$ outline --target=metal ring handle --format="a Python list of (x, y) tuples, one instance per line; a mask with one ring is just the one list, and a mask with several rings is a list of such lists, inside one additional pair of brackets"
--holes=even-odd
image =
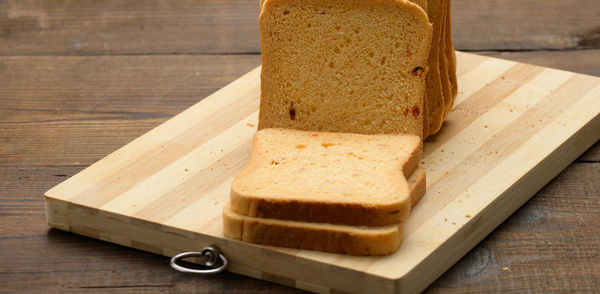
[[(222, 252), (218, 246), (212, 245), (207, 247), (206, 247), (200, 252), (186, 252), (178, 254), (171, 258), (170, 262), (170, 266), (174, 269), (178, 271), (186, 273), (207, 274), (215, 274), (221, 272), (226, 269), (228, 263), (227, 259)], [(195, 269), (182, 266), (176, 263), (180, 260), (189, 257), (200, 257), (205, 266), (210, 267), (210, 269)], [(220, 260), (221, 266), (215, 267), (219, 262)]]

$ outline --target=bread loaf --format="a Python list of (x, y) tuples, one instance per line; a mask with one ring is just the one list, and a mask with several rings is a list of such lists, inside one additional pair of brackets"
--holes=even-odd
[(276, 127), (318, 131), (349, 132), (367, 134), (390, 133), (404, 133), (423, 136), (425, 79), (428, 68), (427, 61), (431, 44), (431, 26), (423, 9), (414, 3), (403, 0), (265, 0), (262, 6), (259, 17), (262, 57), (261, 86), (261, 98), (259, 116), (259, 129)]

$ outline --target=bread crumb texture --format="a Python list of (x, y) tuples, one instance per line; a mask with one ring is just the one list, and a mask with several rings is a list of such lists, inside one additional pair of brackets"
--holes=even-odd
[(262, 52), (261, 97), (259, 120), (259, 129), (274, 127), (319, 131), (348, 132), (367, 134), (384, 133), (405, 133), (423, 136), (425, 81), (428, 55), (431, 39), (431, 26), (424, 11), (412, 2), (395, 1), (334, 0), (330, 1), (308, 0), (269, 0), (264, 3), (259, 19)]
[(265, 129), (258, 132), (255, 137), (252, 156), (248, 164), (232, 184), (234, 189), (263, 198), (273, 198), (308, 199), (324, 201), (329, 197), (337, 201), (362, 203), (366, 201), (393, 202), (405, 197), (407, 188), (402, 169), (405, 162), (411, 158), (415, 152), (420, 152), (419, 138), (413, 136), (391, 135), (368, 136), (356, 134), (332, 133), (321, 133), (317, 136), (313, 136), (314, 133), (281, 129)]

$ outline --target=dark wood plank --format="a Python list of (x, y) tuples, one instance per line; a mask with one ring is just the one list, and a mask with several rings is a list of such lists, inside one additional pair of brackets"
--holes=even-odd
[(578, 161), (591, 162), (600, 162), (600, 142), (597, 142), (596, 144), (589, 149), (581, 156), (576, 160)]
[(231, 53), (259, 53), (258, 28), (257, 22), (258, 10), (258, 0), (207, 0), (201, 1), (189, 0), (131, 1), (110, 0), (106, 1), (74, 1), (58, 0), (42, 1), (31, 0), (27, 1), (0, 1), (0, 55), (81, 55), (114, 54)]
[(471, 52), (478, 54), (505, 59), (532, 64), (590, 75), (596, 76), (600, 76), (600, 50), (596, 49), (592, 50), (558, 51), (546, 51), (542, 50), (538, 51), (477, 51)]
[(164, 56), (99, 56), (77, 57), (0, 57), (0, 142), (0, 166), (30, 166), (89, 165), (199, 101), (260, 64), (260, 55), (168, 55)]
[(582, 49), (600, 48), (600, 2), (595, 0), (559, 1), (529, 0), (494, 0), (490, 1), (470, 0), (452, 0), (452, 31), (456, 49), (484, 50)]
[[(143, 54), (260, 53), (257, 22), (258, 0), (210, 0), (198, 1), (190, 0), (124, 1), (112, 0), (99, 2), (90, 0), (70, 2), (64, 0), (0, 1), (0, 48), (0, 55), (62, 55)], [(453, 34), (456, 48), (466, 50), (570, 49), (600, 48), (600, 20), (597, 16), (600, 9), (600, 2), (593, 0), (561, 1), (529, 0), (500, 0), (490, 1), (468, 0), (453, 0)]]

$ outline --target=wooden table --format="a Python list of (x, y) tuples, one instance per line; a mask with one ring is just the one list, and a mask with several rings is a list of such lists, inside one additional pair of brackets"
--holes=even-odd
[[(142, 292), (292, 293), (298, 290), (229, 273), (208, 277), (179, 273), (170, 269), (167, 258), (52, 229), (46, 225), (43, 197), (45, 191), (200, 100), (260, 64), (256, 0), (164, 1), (9, 1), (0, 2), (0, 292)], [(585, 153), (435, 282), (426, 292), (547, 292), (552, 291), (599, 292), (600, 286), (600, 144), (596, 144)], [(593, 0), (562, 1), (520, 0), (479, 1), (475, 0), (455, 0), (453, 4), (453, 31), (456, 49), (600, 76), (600, 2)]]

